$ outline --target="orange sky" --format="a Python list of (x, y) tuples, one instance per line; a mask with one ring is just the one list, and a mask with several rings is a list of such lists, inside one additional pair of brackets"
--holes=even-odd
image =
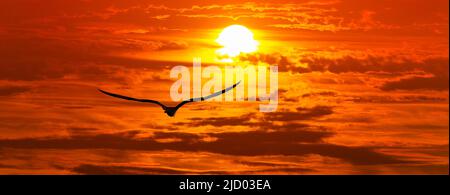
[[(0, 174), (203, 174), (448, 174), (449, 108), (448, 92), (449, 88), (449, 2), (445, 0), (372, 0), (250, 1), (246, 2), (230, 0), (215, 1), (97, 0), (16, 0), (0, 2)], [(258, 111), (259, 102), (206, 102), (187, 105), (179, 110), (175, 118), (169, 118), (156, 106), (115, 99), (99, 93), (96, 88), (136, 97), (155, 99), (170, 103), (169, 89), (173, 82), (169, 76), (170, 69), (176, 65), (192, 66), (193, 57), (201, 57), (205, 65), (225, 65), (215, 51), (222, 47), (215, 42), (223, 28), (235, 24), (244, 25), (250, 29), (259, 43), (259, 49), (255, 52), (242, 54), (234, 59), (232, 65), (279, 65), (279, 103), (277, 112), (263, 113)]]

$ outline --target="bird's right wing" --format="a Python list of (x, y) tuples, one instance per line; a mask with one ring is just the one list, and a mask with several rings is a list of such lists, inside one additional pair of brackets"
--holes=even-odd
[(152, 103), (156, 104), (164, 108), (165, 110), (166, 106), (159, 102), (154, 100), (144, 99), (139, 99), (130, 97), (117, 94), (112, 93), (98, 89), (98, 90), (104, 94), (117, 98), (128, 100), (135, 101), (139, 102)]
[(218, 91), (205, 97), (201, 97), (200, 99), (198, 98), (193, 98), (193, 101), (203, 101), (220, 95), (225, 93), (230, 90), (234, 88), (238, 85), (239, 85), (241, 81), (238, 82), (234, 84), (234, 85), (224, 89), (220, 91)]
[(176, 106), (177, 109), (184, 105), (185, 104), (191, 102), (201, 101), (205, 101), (206, 100), (220, 95), (223, 94), (239, 85), (241, 81), (238, 82), (234, 84), (234, 85), (224, 89), (220, 91), (218, 91), (214, 93), (207, 96), (203, 97), (192, 98), (188, 100), (186, 100), (182, 102)]

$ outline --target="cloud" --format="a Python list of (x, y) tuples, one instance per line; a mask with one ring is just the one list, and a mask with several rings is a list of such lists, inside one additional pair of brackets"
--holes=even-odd
[(293, 164), (286, 163), (282, 163), (266, 162), (255, 161), (239, 160), (235, 160), (235, 162), (240, 164), (252, 166), (262, 166), (271, 167), (288, 166)]
[(311, 120), (325, 116), (333, 114), (333, 112), (332, 107), (326, 106), (314, 106), (316, 107), (308, 108), (298, 107), (296, 112), (289, 111), (281, 112), (277, 112), (269, 113), (264, 116), (264, 119), (270, 121), (298, 121)]
[(0, 37), (0, 53), (1, 63), (0, 80), (20, 80), (31, 81), (36, 80), (69, 79), (85, 81), (115, 81), (118, 83), (126, 83), (131, 81), (135, 78), (141, 77), (148, 72), (152, 70), (162, 70), (170, 66), (183, 64), (178, 62), (152, 60), (134, 57), (129, 55), (141, 52), (160, 52), (176, 50), (183, 50), (188, 48), (189, 44), (182, 40), (147, 39), (136, 35), (121, 36), (109, 31), (93, 33), (89, 32), (83, 32), (90, 30), (77, 29), (75, 33), (63, 32), (48, 35), (47, 32), (43, 32), (27, 35), (23, 35), (24, 32), (8, 34)]
[(242, 54), (238, 56), (240, 61), (245, 61), (255, 65), (262, 63), (270, 65), (275, 65), (279, 66), (279, 71), (288, 71), (290, 67), (294, 67), (296, 66), (296, 62), (289, 58), (288, 56), (277, 53), (269, 53), (269, 54), (257, 52), (256, 53)]
[(66, 150), (79, 149), (105, 149), (128, 150), (153, 151), (169, 150), (191, 152), (208, 152), (228, 155), (243, 156), (251, 156), (272, 155), (301, 156), (314, 154), (341, 159), (353, 164), (368, 165), (398, 163), (406, 163), (396, 157), (377, 152), (370, 148), (364, 147), (352, 147), (326, 143), (319, 141), (330, 134), (326, 132), (290, 131), (266, 132), (259, 131), (239, 132), (213, 133), (201, 135), (214, 137), (217, 139), (206, 141), (198, 138), (198, 134), (182, 133), (165, 133), (158, 135), (161, 138), (170, 138), (191, 139), (191, 141), (160, 142), (154, 137), (143, 137), (137, 138), (138, 131), (133, 131), (114, 134), (82, 135), (78, 135), (62, 138), (29, 138), (9, 140), (6, 139), (0, 140), (0, 148), (33, 149), (62, 149)]
[(448, 101), (448, 98), (441, 97), (437, 97), (422, 95), (409, 95), (397, 96), (393, 96), (385, 95), (387, 96), (375, 95), (369, 95), (365, 96), (351, 96), (345, 99), (349, 101), (356, 103), (361, 103), (382, 104), (398, 104), (402, 103), (406, 104), (417, 103), (440, 103)]
[(67, 126), (67, 131), (72, 135), (86, 135), (90, 134), (93, 135), (99, 132), (101, 130), (99, 129), (94, 127), (90, 127), (74, 126), (69, 126), (68, 128)]
[[(326, 106), (316, 106), (311, 108), (301, 107), (297, 107), (295, 111), (289, 111), (287, 110), (275, 112), (265, 113), (263, 115), (259, 115), (255, 112), (244, 114), (240, 116), (224, 117), (206, 117), (208, 118), (200, 117), (188, 118), (188, 121), (184, 122), (179, 122), (173, 123), (173, 125), (182, 126), (194, 127), (205, 126), (222, 127), (231, 126), (246, 126), (252, 129), (261, 129), (265, 130), (269, 129), (278, 130), (290, 129), (294, 130), (299, 129), (306, 129), (310, 127), (309, 125), (300, 123), (302, 121), (314, 120), (325, 116), (333, 114), (332, 107)], [(281, 125), (274, 124), (274, 122), (286, 122)]]
[(170, 41), (166, 42), (160, 42), (160, 44), (156, 49), (157, 51), (174, 50), (179, 50), (186, 49), (188, 48), (188, 44), (186, 42), (178, 41)]
[(26, 86), (8, 85), (1, 85), (0, 88), (0, 96), (12, 96), (26, 92), (31, 90), (31, 87)]
[(380, 88), (383, 90), (387, 91), (398, 90), (436, 90), (440, 91), (449, 89), (449, 77), (440, 76), (436, 76), (434, 77), (425, 78), (423, 77), (417, 77), (407, 78), (396, 81), (392, 81), (384, 83)]
[[(32, 23), (39, 27), (62, 26), (72, 29), (77, 25), (97, 23), (115, 24), (121, 26), (133, 25), (141, 27), (148, 26), (148, 22), (157, 25), (163, 24), (175, 27), (201, 28), (206, 26), (210, 28), (221, 22), (245, 21), (250, 24), (254, 23), (265, 28), (292, 28), (300, 30), (329, 31), (333, 32), (350, 30), (375, 31), (380, 34), (380, 30), (391, 30), (399, 27), (408, 29), (405, 33), (411, 33), (424, 31), (431, 32), (436, 29), (443, 31), (448, 20), (447, 12), (448, 2), (436, 0), (430, 2), (412, 1), (381, 2), (377, 1), (371, 1), (364, 3), (352, 0), (338, 1), (319, 1), (297, 2), (293, 3), (288, 1), (278, 2), (270, 1), (237, 3), (233, 1), (207, 2), (185, 2), (181, 3), (173, 0), (166, 1), (154, 0), (150, 2), (136, 1), (130, 1), (124, 2), (99, 0), (94, 2), (88, 1), (61, 3), (53, 0), (50, 6), (40, 6), (41, 13), (35, 13), (30, 6), (20, 6), (24, 4), (34, 6), (35, 0), (26, 0), (17, 2), (0, 4), (4, 10), (0, 9), (0, 22), (10, 26), (13, 22), (7, 18), (15, 18), (15, 23)], [(16, 10), (13, 14), (6, 10)], [(207, 22), (209, 21), (221, 21), (219, 22)]]
[(314, 71), (323, 72), (328, 71), (334, 73), (340, 73), (353, 72), (360, 73), (379, 72), (392, 73), (390, 74), (418, 71), (434, 74), (445, 74), (444, 71), (448, 70), (448, 66), (449, 62), (448, 58), (431, 58), (420, 61), (409, 59), (405, 59), (393, 57), (371, 56), (360, 58), (349, 56), (333, 59), (332, 58), (316, 57), (302, 57), (299, 62), (307, 65), (309, 71)]
[(336, 92), (332, 91), (325, 91), (321, 92), (316, 92), (303, 94), (303, 95), (300, 97), (305, 98), (320, 96), (330, 96), (334, 97), (338, 95)]
[(289, 56), (277, 53), (265, 53), (243, 54), (239, 56), (239, 60), (256, 64), (262, 63), (272, 65), (278, 65), (280, 71), (289, 71), (298, 73), (321, 72), (329, 72), (338, 74), (343, 73), (379, 73), (394, 74), (420, 72), (436, 75), (448, 76), (449, 61), (448, 57), (428, 57), (424, 59), (416, 59), (404, 56), (400, 57), (375, 54), (357, 55), (359, 54), (342, 54), (338, 57), (333, 57), (325, 56), (325, 54), (315, 53), (316, 54), (299, 52), (291, 56)]
[(323, 122), (329, 122), (346, 123), (374, 123), (375, 121), (375, 119), (371, 117), (363, 116), (343, 116), (341, 117), (336, 117), (330, 118), (323, 120), (320, 121)]
[[(296, 57), (298, 60), (293, 57), (288, 57), (278, 53), (268, 54), (245, 54), (240, 56), (240, 60), (256, 64), (264, 63), (272, 65), (277, 64), (280, 71), (299, 73), (305, 73), (318, 72), (340, 74), (362, 74), (371, 75), (367, 80), (374, 79), (374, 82), (382, 84), (370, 84), (385, 91), (400, 90), (448, 90), (449, 74), (449, 61), (448, 57), (432, 57), (419, 60), (409, 57), (380, 56), (368, 55), (365, 57), (358, 57), (350, 55), (345, 55), (340, 57), (334, 58), (317, 55), (303, 54)], [(342, 84), (365, 84), (365, 81), (352, 77), (353, 81), (348, 79)], [(325, 78), (312, 78), (312, 83), (319, 83), (318, 79), (322, 79), (320, 82)], [(337, 80), (332, 78), (328, 84), (338, 84)], [(313, 95), (305, 94), (305, 98)], [(324, 93), (321, 95), (334, 95)]]
[[(244, 20), (256, 21), (261, 26), (276, 28), (301, 30), (330, 32), (351, 31), (369, 32), (374, 31), (378, 34), (385, 33), (391, 31), (399, 31), (406, 33), (421, 31), (433, 32), (432, 27), (443, 30), (448, 18), (440, 16), (445, 14), (449, 11), (438, 6), (447, 7), (449, 2), (439, 1), (428, 2), (412, 1), (385, 2), (371, 1), (366, 3), (350, 0), (345, 1), (320, 1), (297, 3), (287, 2), (281, 3), (267, 2), (261, 3), (251, 2), (235, 4), (224, 2), (220, 4), (200, 5), (194, 6), (190, 9), (183, 9), (176, 15), (183, 17), (201, 19), (231, 20), (235, 21)], [(428, 26), (421, 29), (418, 26)], [(400, 30), (402, 29), (409, 29), (405, 32)], [(423, 8), (418, 11), (417, 7)], [(386, 5), (388, 8), (379, 5)], [(437, 6), (429, 6), (431, 4)]]
[(136, 167), (132, 166), (110, 165), (82, 164), (71, 169), (71, 171), (79, 174), (98, 175), (120, 175), (143, 174), (171, 175), (174, 174), (211, 174), (218, 175), (225, 174), (260, 174), (270, 172), (277, 172), (298, 173), (302, 173), (314, 171), (311, 169), (292, 167), (283, 167), (273, 168), (259, 169), (239, 171), (196, 171), (176, 169), (171, 168), (151, 167)]
[[(207, 173), (190, 171), (178, 170), (169, 168), (153, 167), (141, 167), (110, 165), (111, 166), (103, 165), (86, 164), (82, 164), (71, 169), (71, 171), (81, 174), (102, 175), (115, 175), (120, 174), (118, 175), (141, 174), (159, 174), (157, 175), (164, 174), (162, 175), (171, 174), (196, 174), (194, 173), (201, 174), (209, 174)], [(218, 175), (221, 172), (217, 172)]]
[[(152, 76), (148, 74), (155, 70), (161, 71), (171, 66), (183, 64), (188, 64), (180, 62), (139, 59), (131, 57), (117, 56), (107, 54), (115, 50), (108, 45), (98, 44), (103, 49), (95, 49), (92, 45), (80, 43), (79, 45), (69, 45), (63, 41), (36, 39), (18, 41), (17, 43), (9, 39), (8, 48), (4, 45), (0, 45), (0, 53), (2, 70), (0, 72), (0, 79), (5, 80), (21, 80), (25, 81), (46, 80), (58, 79), (59, 80), (75, 79), (83, 82), (90, 81), (112, 81), (118, 83), (126, 83), (138, 79)], [(176, 43), (167, 44), (157, 44), (157, 50), (180, 49), (185, 45)], [(40, 45), (36, 47), (33, 45)]]
[(233, 117), (213, 117), (203, 118), (199, 117), (189, 118), (189, 122), (178, 122), (173, 124), (175, 125), (179, 125), (198, 126), (206, 126), (208, 125), (216, 127), (229, 126), (245, 126), (253, 124), (250, 120), (255, 117), (255, 113), (250, 113), (244, 115)]

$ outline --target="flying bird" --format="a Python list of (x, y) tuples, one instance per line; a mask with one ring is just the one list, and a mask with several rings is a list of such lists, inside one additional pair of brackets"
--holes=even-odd
[(192, 98), (187, 100), (183, 101), (176, 106), (174, 107), (170, 107), (165, 105), (160, 102), (155, 100), (145, 99), (140, 99), (134, 98), (112, 93), (99, 89), (98, 90), (104, 94), (117, 98), (134, 101), (141, 102), (157, 104), (157, 105), (161, 106), (166, 114), (171, 117), (175, 117), (174, 116), (178, 109), (187, 103), (200, 101), (204, 101), (217, 96), (221, 95), (234, 88), (241, 83), (240, 82), (240, 81), (233, 85), (220, 91), (218, 91), (205, 97)]

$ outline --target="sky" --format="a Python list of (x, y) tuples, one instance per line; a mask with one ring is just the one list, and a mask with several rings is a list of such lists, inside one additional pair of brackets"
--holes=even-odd
[[(299, 1), (273, 0), (251, 1), (223, 0), (219, 1), (129, 0), (17, 0), (0, 2), (0, 174), (449, 174), (449, 2), (445, 0), (366, 0), (315, 0)], [(169, 105), (176, 105), (170, 98), (170, 87), (177, 80), (169, 77), (171, 68), (178, 65), (191, 66), (194, 57), (201, 57), (203, 66), (214, 65), (221, 67), (228, 65), (263, 66), (278, 65), (279, 102), (276, 112), (259, 113), (259, 102), (200, 102), (184, 105), (172, 119), (164, 114), (159, 106), (117, 99), (98, 93), (97, 88), (134, 97), (160, 100)], [(257, 51), (243, 52), (234, 57), (224, 56), (217, 52), (224, 46), (216, 41), (224, 28), (234, 24), (244, 26), (250, 30), (258, 44)]]

